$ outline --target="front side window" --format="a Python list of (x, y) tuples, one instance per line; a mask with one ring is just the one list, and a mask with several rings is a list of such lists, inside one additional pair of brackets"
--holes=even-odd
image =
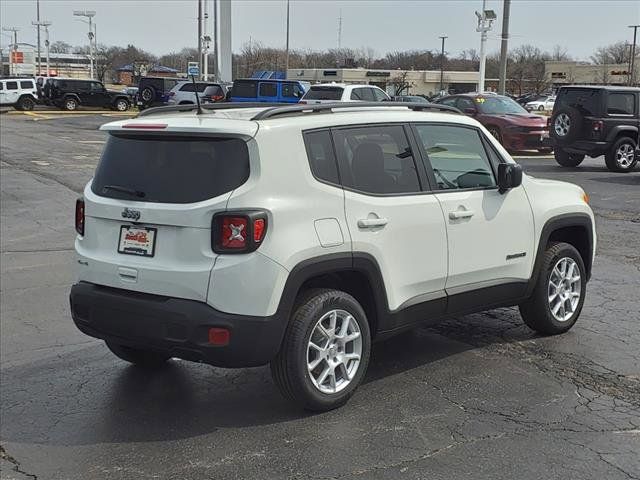
[(7, 90), (17, 90), (18, 88), (18, 83), (15, 81), (9, 81), (11, 82), (7, 82), (6, 85)]
[(34, 87), (33, 83), (29, 81), (21, 81), (20, 84), (20, 88), (23, 89), (33, 89)]
[(330, 130), (304, 133), (304, 140), (311, 169), (315, 177), (321, 180), (336, 184), (339, 184), (337, 165), (332, 144)]
[(459, 97), (457, 100), (457, 104), (451, 106), (457, 106), (457, 107), (460, 111), (465, 112), (466, 109), (473, 109), (471, 110), (477, 111), (477, 109), (472, 99), (464, 97)]
[(96, 92), (102, 92), (104, 89), (103, 85), (99, 83), (95, 82), (92, 82), (91, 85), (91, 91)]
[(488, 188), (496, 186), (495, 178), (479, 133), (476, 129), (450, 125), (437, 125), (417, 124), (416, 130), (427, 155), (433, 171), (438, 188), (442, 190), (449, 190), (473, 188)]
[(365, 193), (376, 194), (398, 194), (419, 192), (421, 188), (414, 158), (403, 127), (399, 125), (382, 126), (375, 126), (341, 129), (334, 130), (334, 142), (338, 158), (341, 178), (343, 186)]
[[(388, 100), (388, 96), (380, 89), (376, 88), (373, 88), (372, 91), (374, 98), (375, 101), (383, 101)], [(410, 101), (412, 100), (407, 100)]]
[(272, 82), (267, 82), (263, 83), (260, 83), (259, 90), (259, 94), (260, 96), (271, 97), (276, 97), (277, 95), (277, 84)]
[(4, 83), (2, 82), (0, 82), (0, 90), (3, 90), (4, 88)]
[(633, 93), (611, 93), (608, 95), (607, 108), (607, 113), (610, 115), (634, 115), (634, 109), (635, 97)]
[(449, 97), (439, 101), (438, 103), (446, 105), (455, 107), (458, 97)]
[(364, 90), (366, 89), (362, 88), (356, 88), (352, 90), (350, 97), (351, 100), (364, 101), (366, 96)]
[(303, 93), (299, 85), (295, 83), (282, 83), (282, 96), (289, 98), (300, 98)]

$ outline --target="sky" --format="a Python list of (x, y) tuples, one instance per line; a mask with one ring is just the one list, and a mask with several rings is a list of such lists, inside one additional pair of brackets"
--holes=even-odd
[[(390, 50), (440, 50), (439, 36), (448, 35), (445, 50), (454, 56), (464, 49), (479, 48), (479, 35), (475, 30), (477, 22), (474, 11), (482, 8), (482, 0), (291, 0), (290, 15), (290, 49), (318, 49), (336, 48), (338, 41), (338, 18), (342, 17), (342, 47), (372, 47), (380, 57)], [(132, 44), (157, 55), (178, 50), (185, 46), (197, 46), (197, 0), (40, 0), (41, 19), (51, 21), (50, 42), (61, 40), (73, 45), (86, 44), (88, 27), (72, 14), (74, 9), (96, 10), (98, 43), (124, 46)], [(563, 45), (574, 58), (586, 61), (596, 48), (619, 41), (632, 42), (632, 30), (626, 26), (640, 23), (640, 0), (511, 0), (510, 49), (522, 44), (532, 44), (549, 51), (557, 44)], [(286, 31), (286, 0), (232, 0), (232, 48), (237, 52), (247, 41), (259, 42), (266, 46), (284, 47)], [(19, 27), (18, 41), (36, 44), (36, 32), (30, 21), (36, 20), (36, 0), (0, 0), (0, 24), (4, 27)], [(488, 52), (498, 51), (503, 0), (487, 0), (487, 8), (495, 11), (499, 17), (489, 35)], [(0, 36), (0, 44), (5, 47), (11, 40), (4, 30)]]

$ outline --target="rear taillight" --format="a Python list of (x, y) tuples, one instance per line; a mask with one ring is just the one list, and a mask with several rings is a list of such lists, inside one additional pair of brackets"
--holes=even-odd
[(169, 91), (171, 92), (168, 92), (167, 96), (170, 97), (171, 97), (175, 96), (175, 92)]
[(254, 251), (259, 247), (265, 237), (267, 229), (267, 214), (263, 211), (244, 211), (242, 212), (230, 212), (214, 215), (212, 223), (212, 249), (217, 253), (246, 253)]
[(85, 201), (81, 198), (76, 199), (75, 220), (75, 228), (78, 234), (82, 236), (84, 235), (85, 225)]
[(598, 120), (592, 122), (592, 131), (595, 133), (599, 133), (603, 130), (604, 124), (604, 122), (600, 120)]

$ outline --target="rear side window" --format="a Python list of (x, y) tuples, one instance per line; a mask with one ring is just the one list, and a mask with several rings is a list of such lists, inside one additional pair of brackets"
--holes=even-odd
[(4, 83), (2, 82), (0, 82), (0, 90), (3, 90), (4, 88)]
[(595, 89), (581, 88), (577, 89), (566, 89), (561, 91), (556, 100), (554, 106), (556, 111), (560, 107), (572, 107), (578, 109), (582, 115), (598, 115), (600, 110), (601, 90)]
[(403, 127), (399, 125), (365, 127), (341, 129), (334, 130), (334, 141), (340, 169), (340, 176), (343, 186), (366, 193), (375, 194), (397, 194), (418, 192), (421, 190), (414, 159)]
[(350, 97), (351, 100), (355, 100), (362, 101), (368, 100), (367, 96), (365, 92), (366, 89), (362, 88), (356, 88), (352, 90)]
[(6, 85), (7, 90), (17, 90), (18, 88), (18, 83), (15, 81), (9, 81), (11, 82), (7, 82)]
[(232, 92), (232, 96), (237, 97), (249, 98), (253, 98), (257, 97), (257, 81), (237, 81), (233, 83)]
[(610, 115), (634, 115), (634, 109), (635, 97), (633, 93), (611, 93), (608, 95), (607, 106), (607, 113)]
[[(130, 136), (118, 135), (110, 135), (108, 139), (92, 183), (92, 191), (97, 195), (113, 198), (160, 203), (191, 203), (206, 200), (231, 191), (244, 183), (249, 178), (249, 156), (246, 143), (240, 139), (145, 135)], [(140, 192), (145, 196), (137, 196), (134, 192)]]
[(494, 187), (496, 184), (493, 172), (483, 144), (479, 134), (475, 129), (449, 125), (433, 125), (417, 124), (416, 129), (419, 139), (423, 145), (434, 173), (435, 179), (439, 189), (444, 190)]
[(33, 89), (34, 87), (33, 83), (30, 81), (21, 81), (20, 84), (20, 88), (23, 89)]
[(337, 165), (332, 144), (330, 132), (327, 130), (310, 132), (304, 134), (304, 139), (311, 170), (315, 177), (319, 179), (330, 183), (339, 184)]
[(207, 88), (207, 84), (200, 83), (196, 83), (194, 87), (194, 83), (186, 83), (180, 87), (180, 91), (192, 92), (196, 91), (200, 93), (205, 92), (203, 91)]
[(317, 100), (340, 100), (342, 96), (343, 91), (343, 87), (311, 87), (309, 91), (305, 94), (304, 99)]
[(259, 84), (259, 95), (261, 96), (272, 97), (276, 97), (277, 95), (277, 84), (272, 82), (264, 82)]

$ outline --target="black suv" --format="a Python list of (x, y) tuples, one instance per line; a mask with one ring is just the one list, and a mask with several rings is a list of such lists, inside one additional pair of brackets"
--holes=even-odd
[(604, 155), (607, 168), (615, 172), (630, 172), (637, 163), (638, 159), (635, 153), (640, 129), (640, 88), (607, 86), (568, 86), (559, 89), (550, 121), (550, 133), (555, 145), (554, 155), (557, 163), (566, 167), (575, 167), (581, 163), (586, 155), (593, 157)]
[(178, 82), (182, 82), (186, 79), (161, 77), (142, 77), (139, 82), (136, 100), (137, 105), (140, 110), (151, 107), (167, 105), (169, 97), (169, 92), (176, 86)]
[(43, 90), (46, 96), (46, 103), (54, 105), (62, 109), (70, 111), (76, 110), (79, 106), (83, 106), (103, 108), (108, 108), (120, 111), (125, 111), (129, 109), (130, 103), (128, 96), (124, 92), (108, 91), (101, 82), (93, 80), (63, 79), (53, 79), (49, 85), (48, 81)]

